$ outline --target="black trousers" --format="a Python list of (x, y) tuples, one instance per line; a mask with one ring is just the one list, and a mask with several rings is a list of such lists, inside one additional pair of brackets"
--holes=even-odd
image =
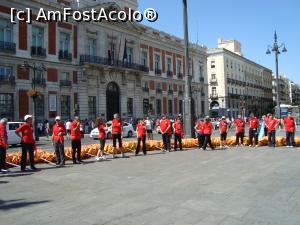
[(170, 139), (170, 134), (169, 133), (165, 133), (163, 134), (162, 135), (163, 142), (164, 148), (164, 150), (169, 150), (170, 152), (171, 148)]
[(113, 136), (113, 147), (116, 148), (116, 142), (118, 139), (119, 147), (120, 148), (122, 148), (122, 141), (121, 134), (113, 134), (112, 138)]
[(241, 144), (245, 143), (244, 142), (244, 132), (240, 132), (236, 134), (236, 145), (239, 145), (239, 140), (241, 140)]
[(55, 151), (57, 162), (57, 164), (64, 165), (65, 163), (64, 145), (64, 144), (59, 141), (57, 142), (55, 142), (54, 145)]
[(205, 151), (208, 143), (211, 148), (212, 149), (214, 149), (214, 146), (212, 145), (211, 138), (211, 134), (205, 134), (205, 140), (204, 141), (203, 148)]
[(182, 149), (182, 139), (181, 134), (176, 134), (175, 132), (174, 139), (175, 139), (174, 142), (174, 148), (176, 152), (177, 148), (177, 141), (179, 143), (179, 147), (181, 151)]
[[(257, 145), (258, 143), (258, 134), (257, 129), (253, 128), (251, 128), (249, 129), (249, 133), (250, 145), (253, 145)], [(254, 140), (254, 144), (253, 143), (253, 138)]]
[(293, 132), (286, 132), (286, 145), (289, 146), (295, 146), (295, 140), (294, 142), (295, 133)]
[(30, 164), (31, 168), (32, 168), (36, 167), (34, 165), (34, 146), (33, 142), (32, 144), (23, 143), (21, 144), (22, 148), (21, 165), (21, 170), (25, 170), (26, 166), (27, 156), (27, 151), (29, 154)]
[(0, 147), (0, 170), (2, 169), (6, 169), (6, 148), (1, 146)]
[(275, 130), (268, 133), (268, 146), (271, 147), (275, 147), (276, 135), (276, 131)]
[(142, 136), (144, 137), (139, 137), (137, 140), (137, 145), (135, 154), (137, 154), (135, 155), (139, 154), (140, 149), (141, 145), (141, 141), (143, 145), (143, 154), (145, 155), (147, 154), (146, 145), (146, 135)]
[(268, 128), (266, 127), (264, 127), (264, 136), (268, 136)]
[(199, 134), (198, 132), (198, 145), (199, 149), (203, 147), (204, 142), (205, 138), (205, 135), (203, 134)]
[(81, 161), (81, 140), (72, 140), (72, 144), (71, 142), (72, 148), (72, 158), (73, 162), (76, 162), (76, 155), (77, 157), (77, 161)]
[(106, 142), (105, 138), (103, 139), (99, 139), (100, 143), (100, 150), (104, 151), (105, 146), (105, 142)]

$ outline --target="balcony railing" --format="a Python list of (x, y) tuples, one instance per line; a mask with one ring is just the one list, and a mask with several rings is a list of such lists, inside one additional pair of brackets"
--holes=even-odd
[(130, 69), (137, 70), (145, 72), (149, 72), (149, 67), (142, 65), (134, 63), (128, 62), (124, 62), (122, 61), (109, 58), (102, 57), (89, 55), (81, 55), (80, 58), (80, 64), (82, 65), (86, 63), (93, 64), (97, 64), (101, 65), (112, 66), (121, 68), (125, 68)]
[(155, 69), (155, 75), (161, 75), (162, 74), (161, 69)]
[(72, 61), (72, 54), (67, 51), (61, 51), (60, 49), (59, 54), (59, 59), (62, 60)]
[(15, 85), (15, 77), (13, 76), (0, 75), (0, 84), (13, 85)]
[(3, 52), (12, 53), (16, 53), (16, 44), (12, 42), (6, 42), (0, 41), (0, 51)]
[(217, 100), (218, 98), (218, 94), (211, 94), (210, 97), (211, 100)]
[(211, 84), (214, 85), (212, 84), (217, 84), (218, 82), (216, 78), (211, 78), (210, 81)]
[(31, 56), (46, 57), (46, 49), (41, 47), (33, 46), (31, 48)]
[(168, 90), (168, 94), (171, 95), (173, 95), (173, 90)]
[(69, 80), (60, 80), (60, 86), (63, 87), (71, 87), (72, 86), (72, 82)]
[(162, 89), (158, 88), (156, 89), (156, 93), (162, 93)]
[(167, 76), (169, 77), (173, 77), (173, 72), (171, 71), (167, 71)]
[(149, 87), (143, 87), (143, 92), (149, 92)]
[(179, 79), (183, 79), (183, 74), (181, 73), (177, 73), (177, 78)]

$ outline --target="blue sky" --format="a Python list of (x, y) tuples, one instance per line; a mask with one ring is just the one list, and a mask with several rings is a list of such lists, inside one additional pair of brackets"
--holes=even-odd
[[(300, 0), (225, 0), (210, 0), (187, 0), (188, 4), (189, 28), (189, 37), (191, 42), (197, 42), (197, 26), (198, 28), (198, 38), (199, 44), (203, 44), (209, 47), (217, 47), (217, 40), (219, 36), (225, 39), (235, 39), (241, 42), (244, 56), (270, 69), (275, 73), (275, 63), (274, 54), (270, 55), (265, 54), (267, 46), (273, 44), (273, 36), (275, 28), (278, 35), (279, 43), (285, 42), (288, 52), (279, 56), (279, 73), (284, 74), (296, 83), (300, 84), (300, 69), (299, 71), (300, 62)], [(139, 0), (139, 6), (141, 11), (149, 7), (154, 8), (159, 14), (159, 18), (155, 23), (143, 22), (147, 25), (174, 35), (183, 38), (182, 5), (182, 0)]]

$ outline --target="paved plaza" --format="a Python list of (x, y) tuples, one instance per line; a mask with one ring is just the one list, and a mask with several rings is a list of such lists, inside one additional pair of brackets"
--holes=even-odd
[(74, 166), (69, 164), (64, 168), (54, 168), (49, 165), (38, 165), (42, 170), (35, 173), (20, 173), (14, 168), (10, 174), (0, 176), (0, 212), (1, 224), (6, 225), (22, 224), (89, 225), (139, 225), (143, 224), (160, 225), (172, 224), (185, 225), (191, 224), (204, 225), (300, 225), (300, 149), (274, 148), (261, 147), (256, 149), (245, 147), (227, 150), (207, 151), (193, 150), (163, 154), (159, 152), (150, 152), (148, 156), (131, 157), (126, 159), (117, 159), (104, 162), (94, 162), (90, 160), (83, 165)]

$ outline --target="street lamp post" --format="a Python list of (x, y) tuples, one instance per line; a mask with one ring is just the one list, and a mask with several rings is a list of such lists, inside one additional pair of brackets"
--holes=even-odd
[(22, 68), (28, 70), (28, 69), (32, 69), (33, 71), (32, 88), (33, 92), (34, 92), (31, 96), (31, 97), (33, 101), (33, 120), (34, 128), (35, 140), (38, 141), (39, 141), (39, 138), (37, 128), (36, 111), (36, 100), (38, 96), (37, 94), (36, 87), (37, 83), (36, 72), (41, 72), (46, 71), (46, 66), (45, 68), (44, 64), (38, 65), (34, 62), (31, 64), (30, 64), (26, 61), (24, 61), (24, 63), (22, 66)]
[(276, 102), (277, 106), (276, 106), (278, 114), (279, 120), (281, 117), (280, 103), (279, 88), (279, 81), (278, 64), (278, 56), (280, 53), (280, 49), (282, 48), (282, 50), (281, 50), (283, 53), (287, 52), (287, 49), (285, 48), (285, 44), (283, 43), (279, 45), (278, 46), (277, 38), (277, 34), (275, 30), (274, 35), (274, 40), (273, 47), (268, 45), (268, 47), (266, 53), (267, 54), (271, 54), (271, 51), (273, 51), (275, 55), (275, 59), (276, 73)]
[(185, 136), (188, 137), (192, 137), (193, 132), (192, 131), (192, 118), (191, 111), (192, 113), (191, 106), (192, 108), (191, 99), (191, 78), (190, 74), (189, 57), (189, 45), (188, 26), (187, 5), (187, 0), (183, 0), (183, 7), (184, 27), (184, 34), (185, 54), (185, 72), (186, 70), (185, 79), (185, 88), (184, 109), (184, 120)]

